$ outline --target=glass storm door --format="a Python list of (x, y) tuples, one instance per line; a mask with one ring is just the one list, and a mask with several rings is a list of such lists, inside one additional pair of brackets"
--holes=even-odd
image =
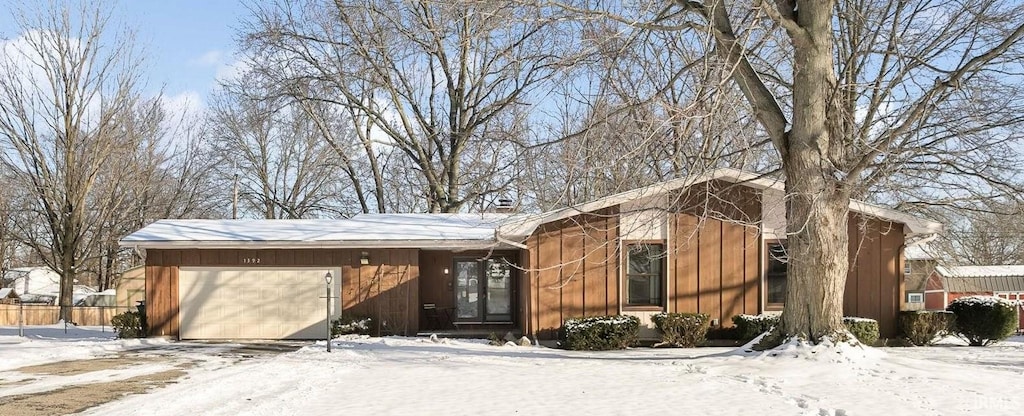
[(511, 322), (512, 314), (512, 292), (513, 288), (512, 267), (507, 260), (500, 258), (481, 261), (473, 260), (455, 260), (454, 264), (457, 313), (457, 320), (465, 322)]
[(480, 275), (478, 262), (474, 260), (455, 260), (453, 270), (455, 271), (456, 291), (457, 319), (465, 321), (478, 321), (482, 320), (480, 306), (481, 302), (480, 289)]
[(489, 259), (483, 262), (485, 278), (485, 322), (511, 322), (512, 310), (511, 311), (512, 301), (511, 297), (512, 291), (512, 267), (506, 259), (499, 258), (495, 259)]

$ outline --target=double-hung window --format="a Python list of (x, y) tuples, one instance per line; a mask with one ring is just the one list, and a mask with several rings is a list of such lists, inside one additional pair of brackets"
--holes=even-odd
[(627, 263), (626, 289), (627, 299), (626, 306), (633, 307), (664, 307), (665, 277), (665, 245), (659, 244), (638, 243), (640, 244), (628, 244)]

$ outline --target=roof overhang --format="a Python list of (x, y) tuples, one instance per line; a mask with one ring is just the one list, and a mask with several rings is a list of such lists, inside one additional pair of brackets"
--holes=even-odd
[[(720, 168), (706, 173), (679, 178), (616, 194), (578, 205), (533, 215), (508, 218), (498, 229), (498, 233), (506, 238), (513, 239), (524, 239), (529, 237), (540, 225), (573, 217), (580, 214), (594, 212), (630, 201), (658, 195), (714, 180), (720, 180), (760, 190), (769, 189), (785, 192), (785, 182), (779, 178), (728, 168)], [(942, 231), (943, 227), (941, 223), (921, 219), (902, 212), (857, 200), (851, 200), (849, 207), (851, 211), (883, 219), (906, 224), (907, 234), (933, 234)]]

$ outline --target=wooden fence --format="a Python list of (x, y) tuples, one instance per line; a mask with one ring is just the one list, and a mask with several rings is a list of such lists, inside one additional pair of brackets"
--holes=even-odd
[[(24, 325), (50, 325), (58, 322), (60, 306), (40, 305), (24, 305), (21, 312), (22, 305), (0, 304), (0, 326), (14, 326), (19, 325), (19, 314), (23, 313)], [(113, 316), (126, 311), (136, 311), (135, 307), (121, 306), (117, 307), (73, 307), (71, 322), (84, 326), (110, 326)]]

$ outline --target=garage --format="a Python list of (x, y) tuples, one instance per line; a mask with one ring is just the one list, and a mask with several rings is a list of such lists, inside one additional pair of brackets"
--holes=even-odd
[[(325, 337), (326, 291), (324, 276), (329, 269), (334, 277), (340, 276), (340, 269), (318, 268), (250, 268), (182, 267), (179, 272), (180, 339), (316, 339)], [(340, 281), (334, 280), (334, 288), (340, 287)], [(336, 288), (333, 296), (339, 296)]]

